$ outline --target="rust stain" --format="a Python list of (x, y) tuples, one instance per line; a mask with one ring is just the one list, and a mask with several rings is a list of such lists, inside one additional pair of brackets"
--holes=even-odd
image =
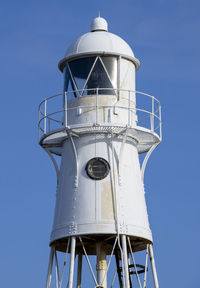
[(111, 185), (110, 181), (109, 180), (102, 185), (101, 198), (101, 218), (105, 220), (113, 220), (114, 218), (114, 210), (113, 199)]

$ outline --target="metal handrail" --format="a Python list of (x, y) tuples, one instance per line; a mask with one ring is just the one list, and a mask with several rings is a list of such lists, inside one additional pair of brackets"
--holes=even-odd
[[(60, 110), (49, 114), (45, 117), (42, 117), (39, 122), (39, 128), (41, 131), (45, 133), (45, 131), (40, 125), (42, 122), (42, 121), (46, 119), (51, 120), (55, 122), (63, 124), (63, 121), (57, 120), (53, 118), (50, 118), (49, 116), (61, 113), (64, 113), (64, 110)], [(150, 119), (151, 115), (152, 115), (159, 120), (160, 120), (158, 116), (148, 111), (140, 109), (131, 109), (131, 112), (135, 111), (133, 110), (140, 111), (150, 114), (146, 117), (140, 118), (139, 117), (138, 122), (146, 119)], [(93, 108), (93, 110), (95, 106), (79, 106), (71, 108), (67, 109), (70, 110), (71, 110), (79, 108)], [(153, 130), (154, 132), (160, 128), (160, 124), (153, 128)], [(104, 108), (111, 108), (114, 106), (102, 106), (99, 108), (97, 109)], [(127, 107), (119, 106), (118, 107), (118, 108), (125, 109), (127, 109)]]
[[(116, 90), (128, 92), (130, 91), (131, 93), (140, 94), (148, 97), (154, 100), (159, 105), (157, 109), (152, 113), (156, 118), (156, 113), (158, 113), (161, 106), (159, 100), (158, 100), (153, 96), (151, 96), (148, 94), (140, 92), (127, 90), (123, 89), (119, 89), (105, 88), (96, 88), (99, 90)], [(78, 90), (73, 90), (75, 91), (71, 91), (58, 94), (54, 95), (50, 97), (46, 98), (39, 104), (39, 113), (44, 116), (48, 118), (47, 115), (46, 115), (41, 111), (41, 107), (43, 103), (48, 102), (50, 100), (59, 96), (63, 96), (65, 94), (63, 93), (71, 94)], [(144, 110), (139, 108), (136, 108), (137, 111), (145, 112), (149, 112), (148, 110)], [(87, 97), (94, 97), (94, 94), (90, 95), (87, 95)], [(115, 106), (118, 101), (117, 102), (117, 98), (115, 103), (113, 103), (113, 107)], [(130, 101), (130, 100), (127, 98), (122, 98), (125, 100)], [(78, 106), (76, 108), (84, 108), (80, 106), (78, 107)], [(77, 97), (77, 98), (81, 98), (86, 96), (82, 96), (81, 97)], [(94, 89), (86, 89), (89, 90), (96, 90)], [(98, 95), (101, 96), (101, 95), (102, 94)], [(133, 101), (131, 101), (131, 102), (135, 102)], [(83, 107), (86, 108), (86, 106)], [(74, 108), (73, 106), (72, 110)], [(80, 89), (79, 91), (81, 91)], [(91, 105), (90, 107), (92, 107)], [(118, 105), (117, 107), (119, 107)], [(50, 115), (49, 113), (48, 115)]]
[[(124, 89), (110, 88), (91, 88), (89, 89), (85, 89), (85, 91), (94, 91), (98, 89), (98, 91), (104, 90), (120, 92), (128, 92), (143, 95), (148, 97), (152, 99), (158, 103), (160, 106), (160, 101), (158, 99), (151, 95), (146, 93), (135, 90)], [(68, 91), (62, 93), (56, 94), (44, 99), (39, 105), (39, 110), (41, 106), (45, 101), (45, 100), (47, 101), (51, 99), (59, 96), (63, 96), (64, 94), (65, 93), (70, 94), (74, 94), (74, 92), (82, 92), (82, 89), (78, 90), (74, 90)], [(86, 96), (84, 95), (82, 96), (77, 96), (77, 98), (81, 98)], [(94, 96), (93, 94), (91, 95), (86, 95), (89, 96)]]
[[(159, 105), (160, 103), (160, 101), (152, 95), (142, 92), (135, 90), (126, 89), (110, 88), (91, 88), (87, 89), (83, 89), (86, 91), (93, 91), (98, 89), (99, 91), (103, 90), (107, 90), (121, 92), (119, 91), (125, 92), (129, 92), (139, 94), (146, 96), (150, 98), (153, 98)], [(64, 93), (71, 94), (73, 94), (75, 92), (82, 92), (82, 89), (78, 89), (80, 90), (72, 90), (56, 94), (44, 99), (40, 104), (39, 106), (44, 102), (46, 101), (44, 100), (48, 100), (62, 95), (62, 97)], [(84, 95), (82, 96), (77, 96), (77, 98), (85, 97)], [(92, 95), (88, 95), (86, 96), (90, 96)]]
[[(65, 110), (61, 110), (59, 111), (53, 112), (49, 114), (45, 117), (45, 116), (40, 119), (39, 124), (45, 119), (51, 120), (58, 123), (63, 123), (63, 121), (54, 119), (55, 118), (48, 117), (50, 116), (61, 113), (64, 113)], [(150, 115), (147, 116), (142, 118), (140, 118), (139, 117), (138, 122), (146, 119), (150, 119), (151, 115), (152, 115), (159, 120), (161, 119), (156, 115), (146, 110), (140, 109), (135, 108), (137, 109), (131, 109), (131, 112), (135, 111), (133, 110), (138, 111), (144, 112)], [(77, 107), (68, 108), (68, 110), (73, 110), (79, 108), (89, 108), (93, 109), (96, 107), (94, 106), (75, 106)], [(109, 106), (109, 105), (107, 106), (101, 106), (97, 109), (106, 108), (111, 108), (114, 106)], [(158, 126), (154, 127), (154, 131), (158, 130), (160, 126), (161, 125), (156, 125)], [(119, 106), (116, 107), (123, 109), (127, 109), (127, 107)], [(44, 132), (44, 128), (43, 130), (40, 126), (40, 130)]]
[[(137, 122), (143, 121), (150, 118), (150, 128), (146, 128), (152, 132), (159, 130), (158, 136), (161, 140), (162, 135), (161, 126), (161, 108), (160, 101), (153, 96), (149, 94), (137, 91), (125, 89), (101, 88), (91, 88), (83, 90), (88, 93), (91, 91), (97, 92), (87, 95), (87, 97), (92, 97), (96, 99), (95, 104), (91, 106), (80, 105), (73, 107), (66, 107), (69, 105), (62, 105), (67, 101), (68, 95), (74, 94), (76, 91), (80, 92), (79, 95), (81, 95), (82, 90), (77, 90), (69, 91), (57, 94), (49, 97), (43, 100), (39, 105), (39, 121), (38, 125), (39, 131), (39, 139), (40, 137), (40, 132), (46, 135), (47, 131), (47, 124), (48, 126), (48, 133), (56, 129), (50, 129), (51, 123), (60, 123), (62, 128), (63, 124), (64, 126), (63, 114), (65, 118), (65, 125), (67, 125), (67, 115), (68, 111), (76, 109), (87, 109), (91, 108), (96, 110), (96, 123), (98, 123), (98, 114), (100, 109), (113, 108), (126, 109), (128, 114), (128, 125), (130, 125), (130, 116), (133, 112), (137, 114), (137, 112), (141, 112), (147, 114), (147, 116), (138, 119)], [(99, 92), (103, 90), (104, 91), (113, 91), (116, 93), (108, 96), (116, 96), (116, 101), (111, 105), (99, 105), (98, 98), (106, 95)], [(52, 113), (47, 113), (47, 105), (51, 100), (61, 96), (64, 98), (61, 102), (62, 108), (56, 111), (50, 112)], [(143, 109), (137, 107), (137, 96), (142, 95), (151, 99), (151, 109), (147, 110)], [(127, 106), (120, 106), (116, 104), (121, 100), (128, 100)], [(56, 119), (53, 115), (57, 115), (62, 113), (61, 120)], [(123, 96), (118, 93), (121, 92), (127, 92), (128, 97)], [(154, 127), (156, 118), (158, 122), (158, 126)], [(133, 103), (136, 105), (135, 107), (130, 107)], [(79, 96), (77, 98), (84, 98), (85, 96)], [(118, 97), (115, 95), (121, 95)], [(43, 128), (41, 127), (43, 122)], [(141, 126), (145, 128), (145, 126)], [(135, 99), (132, 98), (135, 97)]]

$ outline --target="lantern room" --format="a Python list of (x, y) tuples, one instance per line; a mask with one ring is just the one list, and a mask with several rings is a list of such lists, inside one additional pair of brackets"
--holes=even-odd
[(99, 88), (99, 94), (115, 95), (117, 89), (131, 90), (135, 90), (135, 72), (139, 67), (139, 62), (135, 57), (131, 48), (125, 41), (118, 36), (109, 32), (108, 31), (108, 25), (105, 19), (98, 17), (91, 22), (91, 32), (85, 34), (80, 37), (74, 42), (71, 45), (67, 51), (65, 57), (60, 61), (59, 66), (60, 70), (64, 72), (65, 77), (64, 91), (78, 91), (73, 95), (74, 97), (81, 96), (94, 94), (96, 89)]

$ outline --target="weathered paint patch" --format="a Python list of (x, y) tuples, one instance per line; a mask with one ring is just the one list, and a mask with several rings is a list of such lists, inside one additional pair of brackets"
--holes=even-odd
[(102, 220), (114, 220), (114, 209), (112, 192), (111, 185), (110, 181), (109, 180), (102, 185), (101, 198), (101, 216)]

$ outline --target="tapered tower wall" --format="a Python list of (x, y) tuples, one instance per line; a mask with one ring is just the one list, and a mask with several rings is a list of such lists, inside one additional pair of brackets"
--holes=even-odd
[[(55, 218), (50, 242), (67, 237), (71, 235), (112, 234), (121, 233), (136, 237), (142, 238), (152, 242), (151, 232), (149, 226), (146, 206), (138, 156), (137, 145), (133, 139), (127, 139), (125, 144), (122, 137), (112, 137), (111, 135), (99, 134), (94, 134), (74, 138), (74, 147), (72, 145), (70, 141), (66, 141), (63, 145), (62, 162), (61, 161), (60, 175), (56, 198)], [(100, 157), (108, 161), (110, 168), (109, 174), (102, 180), (94, 180), (88, 177), (86, 170), (86, 166), (89, 160), (95, 157)], [(78, 177), (77, 182), (75, 185), (76, 171), (78, 166)], [(76, 160), (74, 148), (75, 146), (77, 158)]]

